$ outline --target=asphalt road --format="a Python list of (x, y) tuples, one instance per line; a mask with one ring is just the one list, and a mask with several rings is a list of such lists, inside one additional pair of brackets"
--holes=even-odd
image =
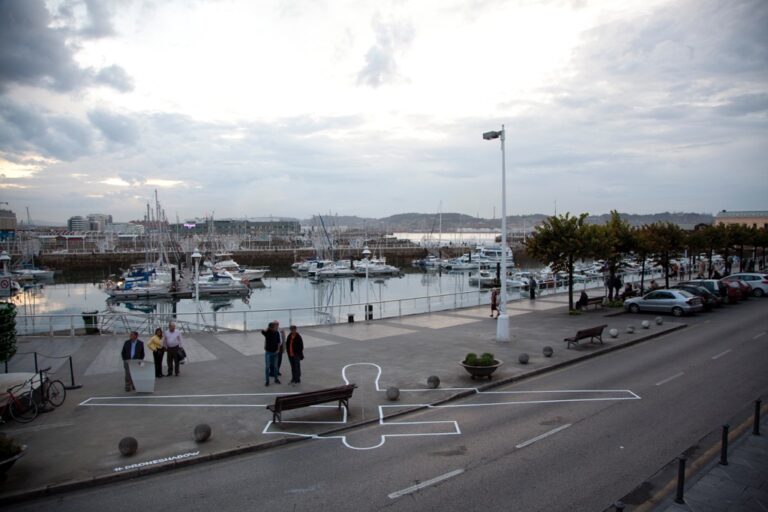
[[(768, 299), (754, 300), (688, 319), (689, 328), (506, 387), (434, 408), (396, 418), (397, 424), (379, 425), (348, 431), (345, 439), (310, 440), (254, 454), (187, 468), (103, 487), (15, 505), (7, 509), (29, 511), (216, 510), (323, 511), (416, 510), (601, 510), (631, 490), (682, 451), (756, 399), (768, 395)], [(422, 396), (404, 393), (399, 403), (420, 403)], [(653, 320), (653, 316), (637, 315), (635, 324), (641, 319)]]

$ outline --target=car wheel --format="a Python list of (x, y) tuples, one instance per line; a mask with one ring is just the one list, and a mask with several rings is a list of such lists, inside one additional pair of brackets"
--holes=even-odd
[(761, 297), (764, 295), (764, 291), (760, 288), (755, 288), (753, 291), (753, 295), (756, 297)]
[(637, 313), (641, 310), (640, 309), (638, 305), (633, 303), (629, 307), (629, 311), (632, 313)]
[(679, 317), (683, 316), (684, 312), (682, 308), (678, 307), (674, 307), (673, 309), (672, 307), (672, 313), (675, 317)]

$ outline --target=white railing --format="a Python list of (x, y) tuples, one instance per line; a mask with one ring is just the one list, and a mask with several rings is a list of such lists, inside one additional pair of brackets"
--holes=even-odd
[[(75, 314), (54, 314), (16, 315), (16, 331), (19, 336), (74, 336), (91, 327), (93, 334), (126, 334), (134, 330), (143, 335), (151, 335), (157, 327), (165, 326), (173, 319), (184, 332), (244, 332), (265, 328), (268, 322), (276, 319), (284, 326), (292, 325), (305, 326), (334, 324), (365, 320), (365, 302), (313, 307), (264, 309), (258, 310), (185, 313), (122, 313), (106, 312)], [(488, 289), (370, 302), (372, 319), (398, 318), (408, 315), (440, 312), (490, 304), (490, 294)], [(582, 289), (605, 289), (603, 277), (574, 282), (574, 301)], [(567, 292), (567, 285), (538, 289), (537, 296), (544, 297)], [(512, 289), (509, 294), (508, 300), (513, 303), (527, 297), (529, 292)], [(640, 273), (626, 273), (622, 275), (624, 282), (639, 283)], [(653, 278), (659, 278), (659, 272), (646, 272), (646, 282)], [(86, 317), (93, 317), (90, 322), (86, 322)]]

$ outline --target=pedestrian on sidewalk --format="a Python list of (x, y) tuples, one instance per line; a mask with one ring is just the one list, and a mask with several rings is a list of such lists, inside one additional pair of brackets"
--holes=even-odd
[(289, 327), (290, 331), (286, 339), (286, 352), (288, 356), (291, 368), (292, 376), (291, 383), (298, 384), (301, 382), (301, 362), (304, 358), (303, 352), (304, 346), (302, 336), (297, 332), (297, 328), (294, 324)]
[[(497, 318), (500, 313), (498, 307), (499, 291), (497, 288), (493, 288), (491, 295), (491, 318)], [(497, 314), (494, 316), (494, 312)]]
[(275, 384), (280, 384), (277, 372), (277, 359), (280, 348), (281, 342), (280, 334), (277, 330), (275, 322), (269, 322), (267, 330), (260, 330), (265, 339), (264, 349), (265, 357), (265, 386), (269, 386), (269, 379), (273, 376)]
[(147, 346), (152, 351), (153, 355), (155, 370), (155, 377), (158, 379), (163, 377), (162, 369), (162, 363), (165, 352), (163, 345), (163, 332), (162, 328), (157, 328), (154, 335), (150, 339)]
[(163, 338), (163, 345), (167, 353), (167, 376), (171, 376), (174, 373), (176, 377), (180, 375), (180, 359), (179, 352), (182, 347), (183, 341), (181, 331), (177, 330), (175, 322), (171, 321), (168, 328), (164, 333)]
[(136, 390), (135, 389), (130, 372), (129, 360), (144, 360), (144, 345), (142, 341), (138, 339), (138, 332), (133, 330), (130, 334), (130, 338), (124, 342), (121, 353), (124, 366), (125, 378), (125, 391), (128, 392)]
[(272, 320), (275, 325), (275, 330), (279, 332), (281, 345), (278, 352), (276, 366), (277, 376), (283, 376), (280, 370), (283, 358), (283, 354), (285, 350), (286, 333), (284, 329), (280, 329), (278, 320)]
[(531, 300), (534, 300), (536, 297), (536, 291), (538, 284), (535, 279), (532, 276), (529, 282), (529, 295)]

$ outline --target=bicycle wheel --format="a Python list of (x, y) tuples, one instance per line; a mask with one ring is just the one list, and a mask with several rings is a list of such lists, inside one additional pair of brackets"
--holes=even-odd
[(38, 416), (38, 406), (32, 397), (31, 393), (25, 393), (11, 401), (9, 405), (9, 412), (11, 417), (18, 422), (25, 423), (32, 421)]
[(66, 390), (63, 383), (59, 380), (53, 380), (48, 383), (47, 392), (47, 396), (46, 401), (55, 407), (58, 407), (64, 403), (66, 396)]

